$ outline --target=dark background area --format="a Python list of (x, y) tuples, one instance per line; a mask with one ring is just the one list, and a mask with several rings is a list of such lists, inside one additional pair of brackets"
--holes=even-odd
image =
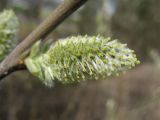
[[(160, 55), (159, 57), (160, 43), (160, 1), (158, 0), (89, 0), (86, 5), (82, 7), (70, 17), (55, 30), (52, 33), (49, 37), (55, 40), (69, 36), (76, 35), (95, 35), (99, 34), (105, 36), (105, 37), (110, 36), (119, 40), (124, 43), (127, 43), (130, 48), (134, 49), (138, 57), (141, 61), (141, 64), (132, 70), (129, 71), (124, 75), (103, 81), (88, 81), (81, 83), (78, 85), (72, 85), (68, 86), (57, 84), (52, 88), (47, 88), (36, 78), (26, 71), (13, 73), (0, 83), (0, 120), (160, 120), (160, 74), (159, 76), (160, 68)], [(20, 29), (18, 35), (19, 42), (24, 39), (28, 34), (60, 4), (64, 0), (0, 0), (0, 10), (11, 8), (16, 12), (20, 22)]]

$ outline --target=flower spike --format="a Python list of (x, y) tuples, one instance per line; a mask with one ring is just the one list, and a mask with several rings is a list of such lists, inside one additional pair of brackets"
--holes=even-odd
[(9, 53), (16, 44), (18, 42), (15, 39), (19, 24), (18, 20), (13, 11), (11, 10), (5, 10), (1, 13), (0, 14), (0, 61)]
[[(69, 84), (70, 83), (76, 83), (84, 80), (105, 79), (109, 78), (109, 77), (118, 75), (123, 72), (135, 66), (135, 65), (140, 63), (135, 54), (134, 55), (134, 51), (129, 49), (126, 44), (122, 44), (117, 40), (111, 40), (111, 38), (106, 38), (99, 36), (72, 36), (74, 37), (69, 37), (65, 39), (60, 40), (50, 47), (47, 51), (42, 53), (43, 54), (38, 54), (34, 56), (31, 50), (31, 54), (35, 57), (29, 57), (25, 60), (28, 68), (32, 74), (38, 77), (42, 80), (42, 82), (48, 86), (52, 86), (54, 80), (57, 80), (63, 83)], [(39, 47), (39, 43), (38, 42), (37, 47)]]

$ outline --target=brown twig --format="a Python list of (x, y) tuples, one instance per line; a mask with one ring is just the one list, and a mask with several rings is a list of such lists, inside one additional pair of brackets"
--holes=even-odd
[(38, 40), (41, 39), (43, 39), (53, 30), (63, 21), (70, 15), (74, 12), (88, 0), (66, 0), (56, 8), (51, 15), (47, 18), (27, 37), (18, 45), (16, 47), (8, 56), (8, 57), (1, 62), (0, 67), (0, 80), (11, 73), (11, 72), (8, 71), (12, 71), (12, 72), (17, 70), (15, 66), (16, 66), (20, 65), (18, 63), (20, 55), (22, 54)]
[(0, 80), (1, 80), (10, 74), (16, 71), (27, 70), (26, 66), (24, 65), (26, 64), (18, 64), (14, 66), (9, 69), (8, 70), (8, 71), (1, 74), (0, 76)]

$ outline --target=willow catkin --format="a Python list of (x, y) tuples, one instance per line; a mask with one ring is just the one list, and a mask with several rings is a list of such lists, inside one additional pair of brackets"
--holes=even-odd
[[(54, 80), (57, 80), (63, 83), (69, 84), (70, 83), (76, 83), (85, 80), (95, 80), (106, 79), (112, 76), (119, 75), (119, 73), (124, 72), (139, 63), (133, 50), (129, 49), (126, 44), (122, 44), (117, 40), (111, 40), (110, 38), (106, 38), (99, 36), (92, 36), (94, 37), (86, 36), (75, 36), (60, 40), (54, 45), (49, 48), (46, 52), (38, 54), (36, 53), (26, 59), (26, 64), (30, 72), (34, 75), (38, 77), (42, 80), (42, 82), (48, 86), (52, 86)], [(37, 48), (38, 47), (40, 43), (36, 43)]]
[(18, 28), (19, 25), (18, 20), (17, 18), (12, 10), (4, 10), (4, 11), (0, 13), (0, 61), (10, 52), (17, 42), (15, 39)]

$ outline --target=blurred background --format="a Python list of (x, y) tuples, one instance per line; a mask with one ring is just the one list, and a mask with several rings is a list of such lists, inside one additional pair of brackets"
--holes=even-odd
[[(26, 71), (17, 72), (4, 79), (0, 84), (0, 120), (160, 120), (160, 62), (159, 49), (160, 51), (160, 13), (159, 15), (160, 7), (160, 0), (89, 0), (87, 3), (71, 16), (56, 29), (52, 33), (49, 37), (54, 40), (73, 35), (98, 35), (109, 36), (118, 39), (122, 42), (127, 43), (130, 48), (134, 49), (138, 57), (141, 61), (141, 64), (134, 69), (130, 70), (124, 75), (104, 81), (89, 81), (76, 85), (68, 86), (57, 84), (52, 88), (47, 88), (36, 78)], [(8, 9), (13, 9), (16, 13), (20, 22), (20, 29), (18, 35), (18, 40), (21, 41), (44, 19), (64, 0), (0, 0), (0, 10)]]

